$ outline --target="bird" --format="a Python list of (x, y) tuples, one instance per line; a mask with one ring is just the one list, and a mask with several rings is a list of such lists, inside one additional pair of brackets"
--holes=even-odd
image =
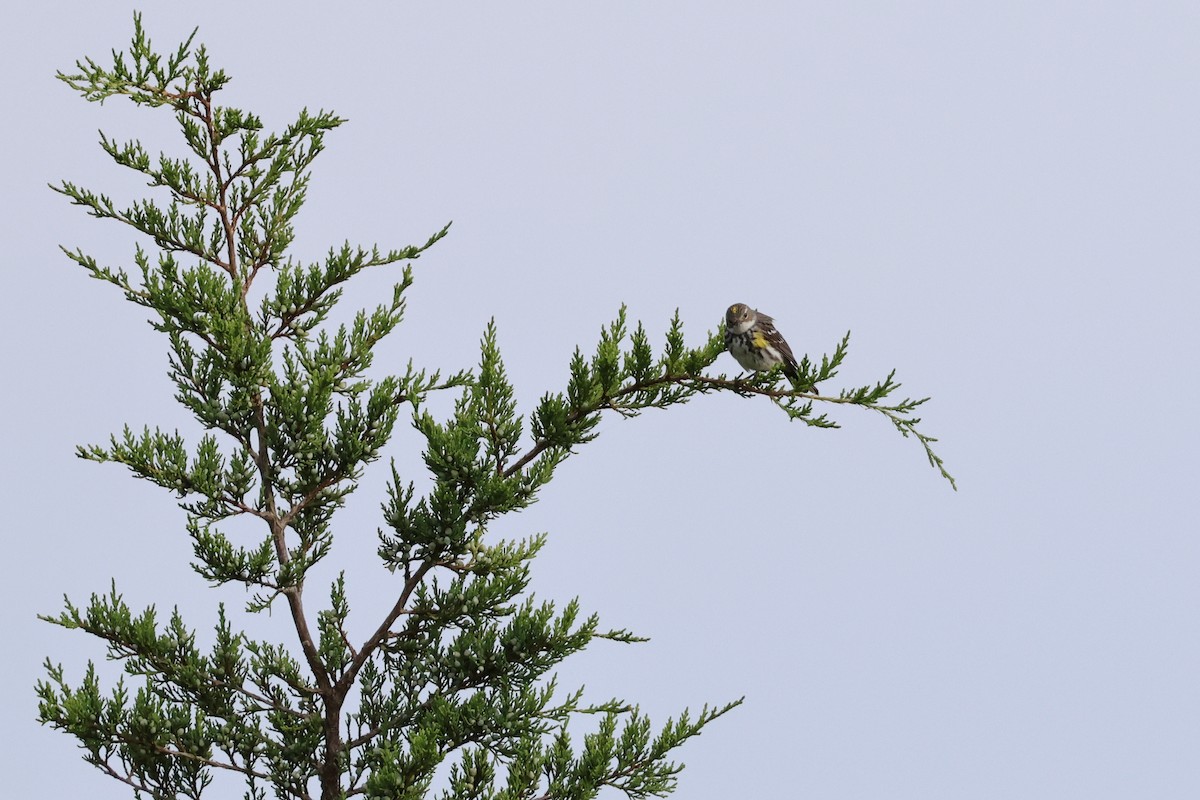
[(728, 308), (725, 318), (725, 344), (730, 353), (744, 369), (754, 371), (766, 371), (782, 364), (784, 374), (794, 381), (799, 377), (798, 364), (790, 347), (775, 327), (773, 318), (742, 303), (735, 303)]

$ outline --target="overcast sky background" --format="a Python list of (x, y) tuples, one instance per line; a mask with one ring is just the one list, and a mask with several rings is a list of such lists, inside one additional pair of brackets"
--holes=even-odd
[[(680, 797), (953, 798), (1200, 797), (1200, 525), (1197, 521), (1197, 257), (1200, 252), (1200, 7), (1194, 3), (1010, 3), (708, 3), (480, 4), (166, 3), (145, 8), (148, 32), (166, 50), (199, 24), (214, 61), (235, 77), (224, 98), (282, 128), (301, 107), (333, 109), (351, 121), (327, 138), (294, 251), (309, 260), (344, 240), (403, 247), (454, 221), (451, 234), (418, 262), (407, 323), (385, 344), (379, 367), (471, 365), (490, 317), (526, 411), (544, 391), (562, 388), (573, 347), (589, 348), (623, 301), (658, 339), (676, 306), (696, 344), (735, 300), (770, 312), (796, 351), (819, 356), (851, 329), (851, 356), (830, 391), (879, 379), (895, 366), (908, 394), (933, 397), (921, 416), (961, 486), (956, 494), (878, 414), (833, 408), (844, 429), (821, 432), (789, 423), (771, 404), (721, 396), (633, 420), (610, 419), (530, 510), (498, 527), (508, 536), (548, 530), (551, 542), (534, 565), (536, 591), (653, 638), (637, 648), (601, 643), (563, 666), (561, 684), (638, 702), (659, 721), (683, 708), (746, 696), (746, 703), (683, 748)], [(166, 378), (165, 344), (145, 324), (145, 313), (65, 260), (56, 245), (81, 246), (110, 264), (129, 264), (134, 238), (114, 224), (95, 222), (45, 187), (65, 178), (130, 199), (140, 188), (97, 150), (95, 130), (179, 152), (168, 114), (84, 102), (52, 78), (55, 71), (129, 42), (130, 7), (74, 0), (9, 8), (2, 36), (5, 278), (1, 301), (4, 554), (1, 611), (6, 640), (0, 738), (7, 796), (127, 798), (129, 791), (82, 762), (73, 739), (37, 726), (33, 686), (48, 655), (78, 680), (86, 658), (104, 659), (100, 642), (34, 620), (115, 581), (133, 607), (177, 605), (207, 635), (219, 600), (240, 607), (240, 589), (209, 590), (186, 566), (191, 552), (171, 496), (110, 467), (75, 460), (74, 444), (101, 441), (124, 424), (185, 425)], [(380, 464), (341, 516), (335, 558), (352, 580), (356, 630), (371, 630), (397, 585), (373, 556), (386, 465)], [(397, 273), (369, 275), (348, 293), (349, 309), (383, 298)], [(417, 435), (405, 428), (389, 453), (415, 469)], [(727, 354), (713, 370), (737, 370)]]

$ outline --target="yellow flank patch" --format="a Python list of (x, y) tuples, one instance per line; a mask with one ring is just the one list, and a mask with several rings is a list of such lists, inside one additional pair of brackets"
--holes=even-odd
[(764, 334), (760, 331), (755, 331), (752, 337), (752, 343), (755, 348), (763, 349), (769, 346)]

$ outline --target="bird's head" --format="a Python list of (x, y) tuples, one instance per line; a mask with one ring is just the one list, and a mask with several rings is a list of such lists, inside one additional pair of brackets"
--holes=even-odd
[(727, 309), (725, 320), (727, 329), (735, 333), (743, 333), (753, 325), (756, 319), (756, 311), (745, 304), (739, 303), (735, 303)]

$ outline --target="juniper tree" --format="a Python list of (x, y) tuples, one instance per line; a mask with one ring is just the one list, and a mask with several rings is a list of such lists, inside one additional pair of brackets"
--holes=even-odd
[[(340, 245), (315, 264), (290, 255), (296, 219), (326, 135), (343, 121), (331, 113), (302, 111), (281, 133), (267, 133), (257, 115), (215, 102), (229, 79), (190, 38), (171, 53), (155, 53), (137, 15), (132, 45), (104, 66), (88, 58), (59, 78), (91, 102), (117, 97), (173, 114), (183, 139), (182, 155), (153, 154), (138, 141), (120, 142), (101, 134), (101, 147), (114, 162), (142, 174), (161, 195), (121, 207), (105, 195), (66, 181), (53, 187), (93, 216), (123, 223), (153, 245), (133, 251), (131, 271), (102, 265), (81, 249), (63, 249), (72, 261), (150, 313), (152, 327), (165, 337), (176, 398), (205, 432), (195, 442), (157, 428), (126, 429), (106, 444), (79, 447), (82, 459), (115, 463), (179, 496), (195, 558), (191, 568), (208, 583), (249, 587), (249, 613), (284, 607), (289, 646), (256, 639), (233, 626), (220, 604), (211, 648), (203, 648), (178, 611), (161, 620), (152, 606), (136, 612), (114, 588), (45, 620), (99, 637), (137, 686), (103, 686), (92, 662), (76, 683), (51, 661), (38, 688), (40, 721), (77, 737), (86, 760), (143, 796), (198, 798), (218, 773), (242, 780), (246, 798), (456, 798), (588, 798), (611, 786), (633, 798), (666, 795), (677, 785), (673, 750), (741, 701), (684, 712), (655, 728), (635, 704), (585, 701), (580, 690), (561, 693), (550, 673), (557, 663), (596, 640), (642, 641), (626, 630), (605, 630), (576, 603), (535, 602), (526, 592), (532, 560), (546, 541), (543, 534), (506, 542), (488, 534), (489, 524), (532, 503), (565, 460), (594, 438), (606, 411), (628, 418), (718, 391), (763, 398), (808, 427), (836, 427), (817, 404), (846, 403), (878, 412), (922, 444), (931, 464), (950, 479), (912, 413), (924, 400), (887, 403), (897, 386), (892, 375), (873, 385), (822, 394), (798, 389), (831, 382), (847, 354), (848, 335), (818, 362), (804, 358), (791, 385), (776, 371), (735, 378), (705, 374), (724, 347), (720, 328), (689, 347), (677, 312), (657, 351), (641, 324), (630, 327), (622, 307), (589, 356), (576, 349), (562, 390), (547, 392), (526, 416), (519, 413), (491, 323), (483, 330), (478, 364), (468, 370), (409, 367), (399, 376), (371, 373), (374, 349), (402, 320), (413, 262), (448, 232), (443, 227), (421, 245), (389, 250)], [(377, 555), (395, 577), (394, 594), (373, 615), (367, 638), (351, 641), (344, 579), (338, 574), (316, 612), (308, 581), (330, 552), (338, 509), (388, 443), (403, 414), (422, 436), (428, 491), (393, 466)], [(333, 313), (346, 283), (367, 269), (398, 269), (394, 292), (377, 307), (335, 325)], [(439, 391), (456, 393), (452, 415), (438, 420), (425, 405)], [(253, 540), (229, 528), (238, 517), (260, 526)], [(596, 715), (579, 742), (579, 715)]]

